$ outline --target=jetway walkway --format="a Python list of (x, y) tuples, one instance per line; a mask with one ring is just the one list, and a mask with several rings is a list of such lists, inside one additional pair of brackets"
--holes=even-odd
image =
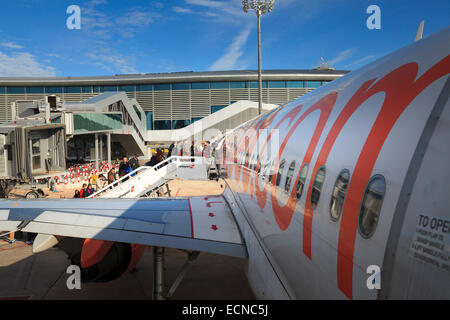
[[(168, 182), (175, 179), (190, 180), (208, 180), (208, 170), (214, 165), (214, 158), (194, 157), (189, 157), (173, 156), (152, 167), (148, 166), (142, 166), (93, 194), (88, 198), (127, 198), (150, 197), (155, 196), (157, 192), (167, 186)], [(170, 190), (168, 194), (170, 197)]]
[(82, 102), (74, 102), (62, 104), (61, 109), (62, 116), (56, 113), (55, 117), (63, 118), (63, 122), (66, 126), (66, 134), (70, 137), (87, 134), (106, 135), (115, 135), (129, 154), (146, 154), (148, 149), (146, 146), (147, 136), (146, 121), (146, 115), (144, 111), (136, 100), (128, 98), (125, 92), (106, 92), (93, 97)]

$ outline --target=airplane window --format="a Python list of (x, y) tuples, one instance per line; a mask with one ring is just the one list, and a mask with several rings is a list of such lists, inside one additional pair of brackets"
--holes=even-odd
[(348, 169), (342, 170), (337, 178), (333, 191), (330, 206), (330, 213), (332, 221), (337, 221), (341, 215), (347, 190), (348, 185), (350, 178), (350, 173)]
[(296, 195), (297, 199), (300, 199), (303, 192), (303, 189), (306, 182), (307, 173), (308, 173), (309, 166), (306, 162), (306, 164), (304, 164), (301, 170), (297, 184), (296, 189)]
[(279, 167), (276, 180), (276, 186), (279, 186), (280, 185), (281, 177), (283, 174), (285, 163), (286, 162), (285, 159), (283, 159), (280, 164)]
[(380, 212), (386, 189), (386, 182), (384, 177), (380, 175), (374, 175), (369, 182), (364, 195), (359, 215), (359, 230), (361, 235), (365, 238), (370, 238), (375, 231), (378, 221)]
[(246, 151), (243, 164), (244, 166), (248, 167), (249, 155), (249, 136), (245, 136), (245, 145), (244, 150), (246, 150)]
[(254, 154), (252, 158), (252, 165), (251, 167), (254, 172), (256, 169), (256, 155)]
[(264, 162), (263, 175), (266, 176), (267, 179), (268, 175), (268, 162), (266, 161)]
[(268, 177), (268, 181), (272, 182), (272, 181), (274, 174), (274, 160), (272, 160), (268, 166), (268, 174), (267, 172)]
[(238, 155), (237, 154), (238, 150), (237, 149), (237, 138), (235, 135), (234, 140), (234, 148), (233, 146), (234, 151), (234, 155), (233, 159), (234, 161), (232, 162), (237, 163), (238, 159)]
[(325, 168), (321, 167), (317, 172), (313, 183), (311, 195), (311, 208), (314, 209), (316, 208), (319, 201), (322, 188), (325, 178)]
[(296, 165), (295, 161), (292, 161), (288, 170), (287, 176), (285, 184), (285, 191), (288, 192), (289, 192), (292, 180), (293, 174), (294, 174), (295, 166)]

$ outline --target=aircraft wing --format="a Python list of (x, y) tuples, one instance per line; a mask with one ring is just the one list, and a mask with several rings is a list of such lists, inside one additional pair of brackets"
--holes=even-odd
[(20, 230), (26, 232), (69, 237), (105, 240), (154, 246), (167, 247), (215, 253), (243, 258), (247, 258), (247, 251), (236, 222), (226, 201), (221, 195), (211, 197), (166, 198), (146, 199), (78, 199), (36, 200), (0, 200), (0, 231), (11, 231)]

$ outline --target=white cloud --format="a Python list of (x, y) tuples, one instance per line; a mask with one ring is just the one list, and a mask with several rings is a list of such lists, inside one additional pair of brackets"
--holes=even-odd
[(228, 5), (228, 2), (222, 2), (210, 0), (186, 0), (187, 3), (192, 5), (196, 5), (203, 6), (210, 8), (220, 8), (225, 6)]
[(56, 69), (54, 67), (41, 65), (39, 62), (37, 62), (33, 55), (29, 53), (17, 53), (13, 55), (9, 56), (1, 52), (0, 53), (0, 76), (7, 77), (50, 77), (55, 76)]
[(352, 48), (350, 49), (344, 50), (340, 52), (339, 53), (337, 56), (332, 59), (328, 61), (331, 66), (334, 66), (335, 64), (348, 59), (354, 55), (357, 50), (356, 48)]
[(24, 47), (15, 43), (11, 42), (5, 42), (1, 43), (1, 46), (8, 48), (15, 49), (20, 49), (24, 48)]
[[(85, 4), (82, 8), (82, 21), (81, 25), (82, 29), (88, 31), (89, 36), (93, 35), (98, 38), (109, 39), (117, 36), (125, 38), (133, 38), (138, 31), (154, 22), (156, 18), (162, 18), (159, 14), (147, 7), (137, 6), (131, 7), (127, 10), (118, 16), (114, 16), (108, 13), (99, 6), (107, 3), (107, 0), (94, 0)], [(152, 3), (153, 7), (160, 5), (162, 4)]]
[(110, 72), (117, 72), (116, 70), (122, 73), (137, 73), (135, 67), (130, 62), (137, 60), (132, 56), (123, 56), (118, 54), (95, 52), (85, 54), (91, 59), (90, 63), (91, 62), (97, 65)]
[(216, 60), (213, 64), (209, 69), (210, 71), (217, 70), (228, 70), (236, 68), (237, 62), (239, 58), (243, 55), (243, 49), (247, 41), (250, 34), (252, 28), (251, 25), (247, 25), (247, 26), (239, 35), (235, 37), (232, 43), (226, 50), (223, 56)]
[(344, 68), (346, 68), (358, 66), (371, 60), (375, 58), (377, 56), (373, 55), (368, 55), (351, 63), (344, 66)]
[(176, 7), (171, 8), (174, 9), (172, 10), (178, 13), (192, 13), (194, 12), (190, 9), (176, 6)]
[(196, 14), (203, 17), (208, 18), (215, 18), (211, 21), (215, 22), (230, 23), (238, 25), (240, 24), (244, 24), (250, 19), (250, 15), (245, 14), (242, 9), (242, 5), (241, 0), (218, 1), (210, 0), (185, 0), (186, 5), (191, 7), (173, 7), (174, 10), (179, 13)]
[(148, 26), (149, 24), (153, 22), (154, 16), (151, 12), (147, 11), (143, 11), (135, 9), (126, 13), (121, 17), (117, 18), (117, 23), (121, 25), (126, 25), (136, 27)]

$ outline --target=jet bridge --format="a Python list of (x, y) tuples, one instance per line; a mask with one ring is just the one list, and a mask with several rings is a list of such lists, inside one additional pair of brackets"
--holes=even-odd
[[(16, 187), (28, 189), (36, 189), (37, 184), (36, 180), (48, 178), (63, 174), (66, 168), (66, 149), (65, 126), (61, 124), (38, 124), (28, 121), (12, 125), (0, 125), (0, 197), (6, 197), (11, 189)], [(39, 197), (39, 193), (43, 196), (43, 192), (36, 193), (33, 191), (26, 195), (33, 198)]]
[(64, 122), (67, 127), (67, 135), (70, 136), (90, 134), (103, 135), (108, 135), (110, 141), (110, 134), (114, 135), (120, 142), (129, 154), (146, 154), (147, 149), (145, 143), (147, 138), (146, 121), (146, 116), (139, 104), (135, 99), (131, 99), (123, 92), (106, 92), (82, 102), (76, 103), (67, 103), (63, 104), (63, 111), (61, 115), (63, 119), (58, 121)]

